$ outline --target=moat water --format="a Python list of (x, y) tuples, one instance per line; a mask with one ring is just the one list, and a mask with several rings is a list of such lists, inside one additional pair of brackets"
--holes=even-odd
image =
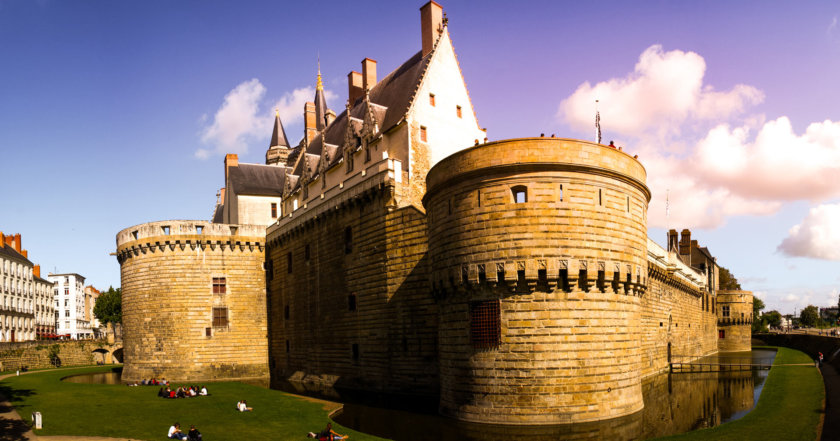
[[(340, 424), (358, 431), (398, 441), (422, 441), (433, 439), (444, 441), (527, 441), (592, 440), (609, 439), (614, 441), (647, 439), (712, 427), (741, 418), (754, 408), (758, 400), (769, 370), (733, 370), (720, 372), (663, 373), (647, 379), (642, 383), (644, 409), (636, 414), (614, 419), (590, 423), (544, 426), (511, 426), (465, 423), (436, 415), (436, 403), (432, 400), (391, 399), (366, 396), (352, 396), (350, 402), (335, 397), (335, 391), (305, 391), (309, 394), (345, 403), (342, 411), (333, 417)], [(748, 352), (720, 354), (696, 361), (711, 364), (772, 364), (776, 351), (759, 349)], [(66, 376), (63, 381), (92, 384), (120, 384), (120, 371), (105, 373)], [(280, 388), (290, 392), (301, 393), (300, 385)]]

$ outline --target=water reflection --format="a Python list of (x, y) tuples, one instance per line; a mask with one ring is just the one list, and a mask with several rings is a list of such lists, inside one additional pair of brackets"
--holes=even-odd
[[(609, 439), (614, 440), (644, 439), (680, 433), (718, 425), (742, 417), (754, 407), (769, 370), (734, 370), (725, 372), (666, 373), (647, 379), (643, 385), (645, 407), (642, 411), (629, 416), (600, 422), (553, 426), (507, 426), (466, 423), (428, 414), (379, 408), (349, 403), (344, 405), (344, 411), (334, 419), (341, 424), (362, 432), (401, 441), (416, 441), (435, 439), (446, 441), (465, 440), (517, 440), (540, 441)], [(753, 364), (760, 362), (771, 363), (776, 351), (756, 350), (751, 352), (723, 354), (702, 360), (705, 364), (713, 362)]]
[(87, 374), (74, 375), (62, 378), (62, 381), (73, 383), (90, 384), (102, 384), (117, 385), (122, 384), (121, 377), (121, 370), (116, 370), (112, 372)]

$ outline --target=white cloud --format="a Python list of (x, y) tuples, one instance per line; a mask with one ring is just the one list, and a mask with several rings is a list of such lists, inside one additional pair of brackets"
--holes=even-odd
[(778, 246), (778, 250), (789, 256), (806, 257), (829, 260), (840, 260), (840, 203), (836, 204), (824, 204), (811, 209), (809, 213), (802, 222), (794, 226), (789, 230), (788, 237)]
[(205, 144), (213, 145), (212, 149), (199, 149), (195, 155), (200, 158), (206, 158), (212, 153), (224, 154), (229, 153), (246, 153), (248, 148), (247, 139), (265, 134), (261, 132), (266, 123), (261, 123), (262, 116), (258, 118), (259, 103), (265, 94), (266, 90), (259, 80), (255, 78), (239, 84), (224, 97), (224, 101), (213, 117), (212, 124), (202, 130), (201, 139)]
[(717, 92), (710, 85), (703, 86), (703, 79), (706, 67), (705, 60), (696, 53), (676, 50), (665, 52), (660, 45), (653, 45), (642, 53), (633, 72), (622, 78), (615, 78), (592, 85), (586, 81), (569, 97), (560, 103), (558, 116), (575, 129), (585, 131), (593, 127), (595, 99), (600, 100), (600, 110), (603, 126), (620, 135), (639, 137), (651, 131), (657, 132), (661, 136), (672, 132), (678, 133), (681, 125), (687, 118), (704, 119), (721, 119), (740, 112), (748, 105), (759, 103), (764, 99), (763, 93), (752, 86), (738, 85), (728, 92)]
[[(242, 154), (247, 152), (250, 144), (270, 137), (274, 120), (274, 108), (279, 109), (279, 114), (292, 144), (295, 137), (289, 133), (289, 127), (302, 123), (305, 102), (314, 100), (315, 91), (313, 87), (298, 88), (284, 94), (270, 107), (264, 105), (266, 89), (258, 79), (255, 78), (241, 83), (225, 95), (224, 100), (212, 119), (212, 124), (201, 129), (201, 141), (210, 148), (199, 148), (194, 155), (203, 160), (214, 154), (238, 153)], [(333, 101), (337, 96), (329, 90), (324, 91), (327, 102)], [(204, 122), (209, 118), (204, 114), (199, 121)]]

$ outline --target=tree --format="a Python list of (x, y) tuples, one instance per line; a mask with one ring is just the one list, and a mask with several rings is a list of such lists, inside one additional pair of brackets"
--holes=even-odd
[(766, 320), (769, 326), (774, 327), (779, 327), (781, 324), (782, 316), (777, 310), (772, 310), (762, 316), (766, 318)]
[(741, 287), (734, 275), (726, 268), (721, 266), (719, 269), (719, 290), (741, 290)]
[(819, 313), (817, 307), (812, 305), (810, 305), (803, 309), (800, 314), (800, 322), (803, 326), (812, 327), (816, 326), (819, 320)]
[(767, 331), (766, 326), (766, 322), (765, 317), (761, 316), (760, 311), (764, 309), (765, 305), (763, 301), (759, 298), (753, 296), (753, 313), (752, 332), (754, 333)]
[(104, 324), (111, 323), (121, 323), (122, 319), (121, 296), (121, 288), (117, 288), (109, 287), (108, 291), (101, 294), (96, 301), (93, 312), (97, 319)]
[(764, 309), (765, 305), (763, 301), (759, 298), (755, 297), (753, 297), (753, 317), (757, 319), (760, 315), (760, 311)]

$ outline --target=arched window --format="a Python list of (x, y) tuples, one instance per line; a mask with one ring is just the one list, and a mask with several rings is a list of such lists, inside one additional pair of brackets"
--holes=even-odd
[(514, 203), (524, 203), (528, 201), (527, 194), (527, 187), (522, 185), (516, 186), (511, 188)]

